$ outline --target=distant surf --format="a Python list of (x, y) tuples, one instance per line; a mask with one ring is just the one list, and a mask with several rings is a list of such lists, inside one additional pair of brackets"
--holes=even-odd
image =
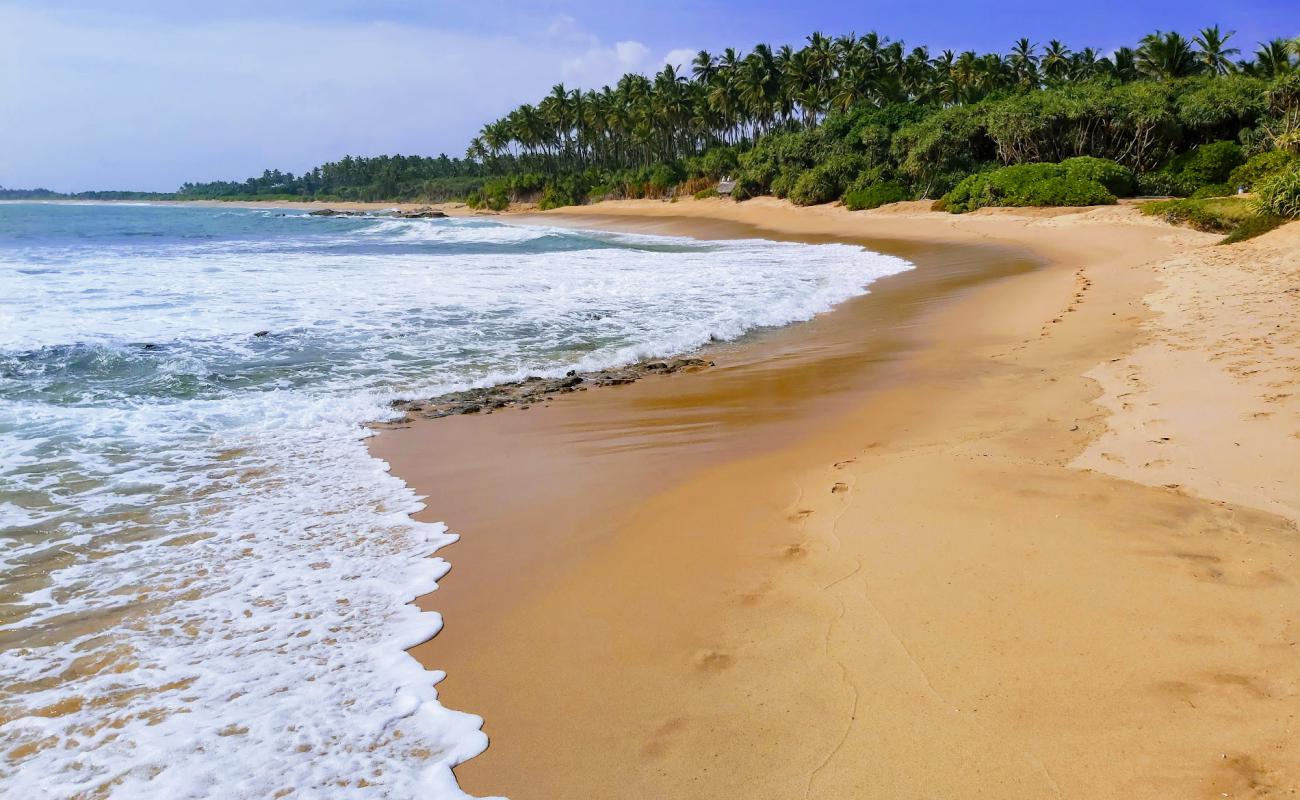
[(449, 769), (487, 746), (479, 717), (441, 707), (434, 687), (442, 675), (424, 670), (404, 650), (436, 634), (442, 620), (408, 603), (436, 586), (447, 565), (432, 554), (455, 538), (444, 526), (411, 521), (420, 499), (365, 451), (366, 423), (394, 417), (391, 401), (686, 353), (708, 343), (812, 317), (865, 290), (875, 279), (910, 268), (907, 262), (850, 245), (698, 240), (502, 224), (480, 219), (321, 218), (296, 210), (152, 205), (0, 203), (0, 635), (0, 794), (16, 797), (267, 797), (291, 789), (303, 796), (463, 798)]

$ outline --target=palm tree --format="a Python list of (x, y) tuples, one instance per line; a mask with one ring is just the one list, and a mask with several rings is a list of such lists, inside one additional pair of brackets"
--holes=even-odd
[(1025, 86), (1038, 86), (1038, 76), (1037, 71), (1039, 60), (1036, 54), (1037, 45), (1031, 43), (1028, 38), (1021, 38), (1015, 42), (1008, 60), (1016, 74), (1017, 82)]
[(1080, 82), (1089, 80), (1095, 77), (1103, 71), (1103, 61), (1094, 48), (1088, 47), (1071, 55), (1068, 77), (1072, 81)]
[(1070, 67), (1070, 49), (1058, 40), (1050, 40), (1041, 61), (1043, 71), (1049, 80), (1059, 81), (1067, 75)]
[[(697, 52), (686, 71), (669, 65), (650, 77), (631, 73), (597, 91), (574, 91), (559, 83), (535, 105), (524, 104), (481, 129), (466, 152), (483, 170), (576, 171), (594, 167), (607, 170), (634, 169), (690, 157), (718, 144), (744, 148), (768, 132), (817, 126), (831, 113), (851, 115), (866, 107), (908, 103), (926, 106), (971, 103), (1010, 89), (1027, 92), (1106, 76), (1116, 81), (1171, 80), (1195, 74), (1223, 75), (1234, 70), (1232, 33), (1212, 25), (1189, 40), (1175, 32), (1156, 32), (1143, 38), (1137, 49), (1121, 48), (1104, 58), (1090, 46), (1074, 51), (1057, 39), (1042, 47), (1025, 37), (1015, 41), (1006, 54), (945, 51), (933, 57), (925, 47), (910, 48), (875, 33), (829, 37), (817, 31), (801, 47), (757, 45), (746, 55), (728, 47), (716, 56), (705, 49)], [(1240, 69), (1270, 78), (1288, 75), (1300, 86), (1300, 53), (1295, 42), (1278, 38), (1263, 45)]]
[(1247, 67), (1250, 72), (1261, 77), (1272, 78), (1283, 76), (1296, 70), (1296, 65), (1292, 58), (1292, 54), (1296, 49), (1295, 42), (1280, 38), (1276, 38), (1266, 43), (1261, 43), (1255, 54), (1255, 62)]
[(1127, 47), (1120, 47), (1110, 57), (1102, 59), (1101, 67), (1104, 72), (1117, 80), (1126, 82), (1139, 79), (1141, 75), (1137, 67), (1137, 55), (1134, 49)]
[(701, 48), (697, 53), (692, 62), (691, 69), (695, 80), (702, 84), (708, 85), (718, 73), (718, 60)]
[(1231, 30), (1225, 34), (1221, 33), (1218, 24), (1202, 29), (1193, 39), (1198, 49), (1197, 57), (1205, 69), (1214, 74), (1226, 74), (1235, 70), (1235, 66), (1229, 57), (1240, 53), (1240, 49), (1225, 47), (1227, 42), (1236, 32)]
[(1136, 66), (1141, 73), (1159, 80), (1168, 80), (1192, 75), (1199, 71), (1201, 66), (1192, 50), (1190, 42), (1175, 31), (1166, 33), (1158, 31), (1143, 38), (1137, 51)]

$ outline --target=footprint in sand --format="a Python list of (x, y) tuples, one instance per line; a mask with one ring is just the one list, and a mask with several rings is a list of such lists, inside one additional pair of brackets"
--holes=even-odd
[(832, 486), (830, 490), (832, 494), (838, 494), (847, 493), (849, 489), (848, 485), (841, 482), (837, 482)]
[(697, 671), (713, 673), (723, 671), (732, 666), (734, 660), (731, 655), (715, 650), (707, 650), (697, 653), (693, 660)]
[(808, 553), (808, 548), (802, 543), (793, 543), (782, 549), (781, 554), (783, 558), (790, 560), (798, 559), (804, 556)]

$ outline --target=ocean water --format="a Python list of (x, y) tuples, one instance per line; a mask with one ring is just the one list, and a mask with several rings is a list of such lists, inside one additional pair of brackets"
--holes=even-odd
[(438, 704), (437, 680), (404, 652), (440, 629), (439, 615), (418, 612), (408, 601), (435, 588), (447, 565), (433, 553), (456, 538), (445, 526), (412, 522), (421, 500), (364, 449), (365, 423), (392, 418), (391, 400), (688, 352), (708, 342), (809, 318), (909, 265), (853, 246), (741, 241), (710, 242), (501, 224), (483, 219), (412, 220), (308, 217), (303, 211), (147, 205), (0, 203), (0, 796), (19, 798), (462, 798), (449, 768), (487, 747), (480, 718)]

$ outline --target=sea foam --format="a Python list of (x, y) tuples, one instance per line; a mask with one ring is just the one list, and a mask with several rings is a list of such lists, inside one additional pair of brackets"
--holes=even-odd
[(856, 247), (748, 241), (710, 242), (459, 220), (321, 219), (290, 211), (31, 204), (0, 207), (0, 356), (0, 751), (0, 795), (17, 797), (216, 798), (269, 797), (463, 797), (449, 769), (487, 746), (479, 717), (441, 707), (435, 687), (442, 673), (426, 670), (404, 651), (436, 633), (442, 620), (409, 604), (434, 588), (448, 566), (434, 552), (456, 538), (443, 526), (412, 521), (421, 499), (365, 451), (366, 423), (392, 417), (391, 400), (686, 352), (708, 342), (812, 317), (909, 264)]

